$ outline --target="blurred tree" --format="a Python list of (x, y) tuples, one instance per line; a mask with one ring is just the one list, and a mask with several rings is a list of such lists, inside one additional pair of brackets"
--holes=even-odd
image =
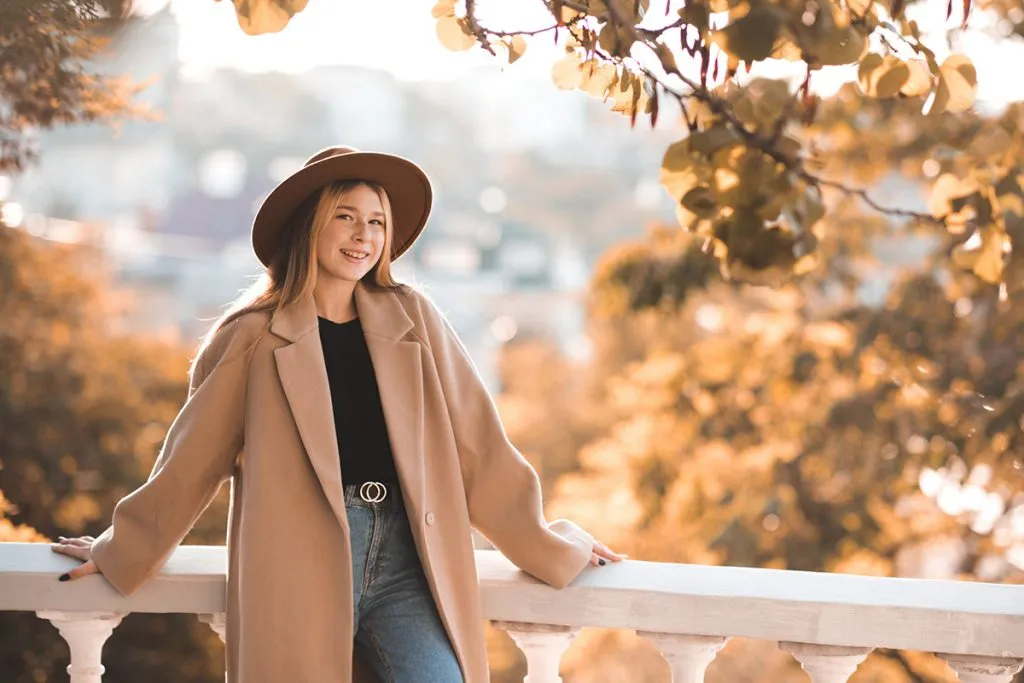
[[(668, 118), (666, 100), (674, 103), (686, 135), (666, 151), (661, 168), (663, 185), (676, 202), (680, 226), (706, 239), (727, 278), (774, 283), (805, 270), (816, 258), (821, 222), (832, 194), (856, 197), (877, 211), (961, 236), (957, 264), (1011, 293), (1024, 291), (1024, 276), (1005, 272), (1012, 253), (1024, 250), (1020, 235), (1006, 228), (1007, 213), (1020, 215), (1024, 182), (1017, 158), (1024, 139), (1020, 126), (1004, 127), (984, 150), (965, 148), (965, 138), (941, 133), (982, 125), (970, 111), (977, 89), (977, 70), (965, 55), (930, 46), (917, 23), (908, 17), (906, 0), (674, 0), (653, 4), (647, 0), (546, 0), (551, 25), (527, 30), (483, 25), (475, 0), (439, 0), (433, 8), (438, 38), (447, 47), (460, 52), (476, 46), (515, 63), (533, 40), (553, 40), (565, 48), (566, 56), (552, 66), (556, 86), (600, 98), (635, 124), (639, 117)], [(929, 132), (920, 136), (904, 130), (923, 156), (930, 154), (939, 171), (926, 174), (934, 192), (927, 211), (888, 206), (851, 181), (850, 174), (821, 161), (820, 134), (857, 129), (865, 106), (877, 113), (905, 115), (909, 109)], [(239, 23), (246, 32), (257, 34), (282, 29), (307, 0), (235, 0)], [(848, 92), (821, 102), (811, 83), (824, 67), (858, 64), (859, 97)], [(1022, 0), (984, 0), (979, 7), (997, 18), (992, 40), (1020, 33), (1024, 20)], [(801, 66), (803, 76), (793, 82), (752, 80), (746, 76), (766, 60), (784, 60)], [(973, 0), (947, 2), (945, 20), (965, 30), (974, 7)], [(872, 156), (872, 148), (862, 144), (860, 155)]]
[[(1012, 521), (1024, 511), (1024, 348), (1024, 306), (1006, 307), (978, 277), (963, 273), (941, 255), (922, 272), (902, 273), (882, 306), (867, 306), (846, 295), (881, 274), (869, 266), (862, 237), (914, 239), (887, 221), (863, 215), (849, 202), (831, 214), (845, 227), (818, 245), (828, 262), (853, 264), (846, 270), (816, 272), (776, 290), (724, 282), (702, 240), (670, 228), (654, 229), (646, 239), (612, 250), (599, 266), (591, 286), (589, 308), (592, 359), (575, 367), (556, 353), (509, 349), (508, 377), (559, 377), (559, 382), (510, 380), (500, 405), (532, 409), (504, 411), (511, 438), (539, 461), (548, 453), (531, 453), (533, 443), (547, 447), (557, 430), (562, 476), (551, 490), (550, 515), (573, 517), (614, 547), (640, 559), (890, 575), (927, 575), (968, 579), (1019, 580), (1021, 573), (1006, 562), (1007, 548), (1024, 542)], [(574, 682), (612, 680), (607, 671), (645, 659), (643, 680), (663, 680), (657, 652), (621, 633), (587, 637), (565, 662)], [(805, 676), (787, 655), (766, 657), (759, 644), (740, 641), (727, 648), (709, 672), (708, 681), (801, 681)], [(950, 671), (924, 653), (877, 652), (853, 681), (954, 681)], [(550, 409), (558, 415), (557, 428), (529, 416)], [(747, 666), (755, 655), (762, 666)]]
[[(1024, 289), (1024, 107), (1012, 106), (993, 118), (971, 112), (977, 73), (963, 54), (941, 58), (924, 41), (903, 0), (700, 0), (649, 7), (647, 0), (551, 0), (552, 26), (530, 31), (506, 31), (482, 25), (474, 1), (441, 0), (434, 9), (439, 39), (454, 50), (481, 46), (514, 62), (541, 33), (560, 41), (567, 55), (552, 67), (556, 84), (601, 98), (631, 119), (669, 120), (665, 100), (676, 103), (685, 136), (665, 151), (662, 184), (677, 204), (678, 226), (610, 251), (598, 269), (589, 295), (593, 360), (577, 368), (547, 347), (521, 346), (507, 360), (503, 410), (511, 433), (554, 485), (553, 512), (573, 516), (613, 545), (644, 559), (734, 564), (882, 574), (927, 574), (1010, 579), (1004, 550), (1016, 541), (1011, 519), (1021, 511), (1024, 396), (1021, 338), (1024, 310), (1008, 303)], [(46, 282), (37, 299), (9, 314), (24, 321), (4, 376), (0, 438), (29, 439), (0, 446), (21, 460), (0, 470), (0, 485), (19, 506), (0, 533), (33, 534), (26, 522), (48, 534), (107, 518), (110, 504), (144, 474), (103, 463), (150, 462), (185, 385), (161, 384), (158, 360), (71, 322), (88, 318), (50, 259), (35, 258), (32, 270), (13, 268), (0, 297)], [(617, 671), (656, 681), (665, 667), (646, 642), (620, 633), (584, 637), (565, 660), (575, 682), (606, 680)], [(71, 17), (83, 32), (100, 14), (61, 14), (58, 10), (96, 4), (21, 1), (0, 7), (0, 72), (12, 94), (28, 82), (13, 68), (12, 40), (46, 45), (54, 16)], [(760, 644), (740, 641), (728, 646), (709, 671), (711, 681), (804, 681), (792, 659)], [(885, 256), (884, 240), (921, 241), (935, 248), (924, 269), (901, 276), (882, 306), (866, 306), (857, 296), (880, 275), (869, 268)], [(883, 651), (864, 664), (855, 681), (947, 681), (950, 671), (925, 654)], [(250, 34), (281, 30), (306, 0), (235, 0), (239, 23)], [(101, 110), (82, 106), (60, 119), (64, 99), (40, 96), (27, 108), (37, 119), (12, 117), (14, 127), (88, 118)], [(814, 75), (824, 66), (858, 63), (857, 83), (822, 101), (813, 92)], [(47, 646), (19, 636), (11, 670), (31, 672), (63, 645), (47, 630)], [(926, 211), (885, 204), (871, 184), (930, 188)], [(749, 77), (748, 68), (773, 57), (805, 65), (797, 83)], [(152, 655), (155, 669), (168, 652), (116, 646), (132, 632), (121, 627), (110, 644), (111, 681), (126, 658)], [(1020, 0), (979, 0), (1018, 35), (1024, 15)], [(63, 45), (49, 71), (23, 71), (52, 77), (74, 61)], [(40, 301), (58, 310), (44, 334), (35, 329)], [(96, 472), (111, 490), (83, 496), (81, 490)], [(24, 253), (11, 241), (0, 250), (0, 264)], [(929, 551), (938, 544), (953, 549), (942, 567)], [(86, 455), (69, 462), (66, 436)], [(970, 0), (955, 7), (962, 24), (973, 9)], [(133, 371), (154, 383), (142, 394)], [(67, 102), (92, 103), (74, 88)], [(78, 333), (94, 350), (80, 357)], [(774, 285), (775, 291), (741, 285), (741, 281)], [(514, 668), (520, 660), (505, 656), (498, 667)], [(13, 16), (24, 33), (7, 34)], [(550, 434), (553, 414), (562, 433)]]
[[(144, 480), (160, 448), (167, 429), (187, 393), (187, 351), (134, 337), (117, 336), (109, 332), (116, 295), (103, 275), (86, 272), (78, 248), (39, 243), (25, 233), (0, 225), (0, 317), (4, 320), (0, 346), (0, 541), (41, 541), (61, 535), (98, 534), (109, 522), (115, 502)], [(104, 650), (107, 681), (213, 682), (224, 677), (219, 639), (193, 616), (132, 615), (118, 628)], [(66, 646), (51, 624), (25, 613), (0, 612), (0, 666), (5, 683), (35, 683), (62, 678), (67, 659)], [(226, 490), (194, 529), (186, 543), (224, 543)]]
[(0, 5), (0, 172), (20, 169), (32, 156), (31, 137), (32, 130), (50, 128), (56, 125), (97, 120), (117, 113), (140, 112), (130, 102), (130, 97), (138, 89), (122, 78), (101, 76), (89, 70), (87, 63), (100, 54), (105, 43), (104, 37), (130, 9), (131, 0), (4, 0)]

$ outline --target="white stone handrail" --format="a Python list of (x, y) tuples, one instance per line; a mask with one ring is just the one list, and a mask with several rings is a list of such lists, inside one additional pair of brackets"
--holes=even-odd
[[(570, 587), (558, 592), (519, 571), (495, 550), (477, 550), (477, 563), (486, 617), (508, 631), (527, 656), (530, 683), (557, 682), (559, 659), (580, 626), (635, 630), (653, 641), (670, 663), (675, 681), (697, 683), (729, 636), (775, 641), (800, 661), (815, 683), (844, 682), (874, 647), (936, 652), (947, 660), (963, 681), (1008, 683), (1024, 661), (1024, 586), (968, 582), (885, 578), (821, 573), (628, 561), (587, 569)], [(176, 551), (160, 575), (130, 598), (123, 598), (98, 575), (63, 584), (56, 577), (78, 563), (51, 552), (47, 544), (0, 543), (0, 610), (32, 611), (56, 624), (72, 650), (71, 681), (100, 681), (100, 647), (123, 615), (131, 612), (196, 613), (223, 637), (225, 548), (216, 546), (183, 546)]]

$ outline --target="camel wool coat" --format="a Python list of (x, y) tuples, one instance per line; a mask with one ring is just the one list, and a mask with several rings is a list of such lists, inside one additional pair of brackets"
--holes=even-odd
[[(148, 481), (117, 504), (111, 525), (92, 543), (92, 557), (106, 579), (122, 594), (132, 594), (156, 574), (225, 481), (232, 482), (228, 536), (226, 666), (228, 683), (326, 683), (373, 680), (353, 670), (352, 557), (339, 456), (315, 305), (311, 298), (281, 310), (271, 323), (269, 313), (249, 313), (222, 327), (196, 358), (188, 400), (173, 422)], [(594, 538), (568, 520), (545, 521), (537, 473), (507, 439), (493, 402), (465, 350), (446, 319), (425, 295), (404, 284), (392, 290), (361, 282), (355, 288), (355, 302), (375, 370), (407, 514), (431, 591), (467, 683), (486, 683), (489, 678), (471, 527), (475, 528), (522, 570), (557, 589), (568, 585), (589, 563)]]

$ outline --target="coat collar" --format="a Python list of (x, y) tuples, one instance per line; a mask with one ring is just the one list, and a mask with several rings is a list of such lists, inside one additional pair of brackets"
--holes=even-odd
[[(364, 333), (398, 341), (413, 327), (413, 322), (393, 291), (378, 288), (360, 281), (356, 285), (354, 292), (356, 308)], [(275, 316), (270, 328), (273, 333), (290, 342), (295, 342), (305, 335), (318, 329), (318, 322), (315, 300), (311, 296), (282, 308)]]

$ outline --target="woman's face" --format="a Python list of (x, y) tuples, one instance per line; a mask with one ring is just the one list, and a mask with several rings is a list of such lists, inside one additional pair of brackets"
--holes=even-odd
[(385, 217), (380, 198), (374, 190), (361, 184), (341, 196), (334, 216), (319, 235), (316, 248), (320, 277), (326, 276), (356, 282), (371, 270), (381, 256), (385, 239)]

